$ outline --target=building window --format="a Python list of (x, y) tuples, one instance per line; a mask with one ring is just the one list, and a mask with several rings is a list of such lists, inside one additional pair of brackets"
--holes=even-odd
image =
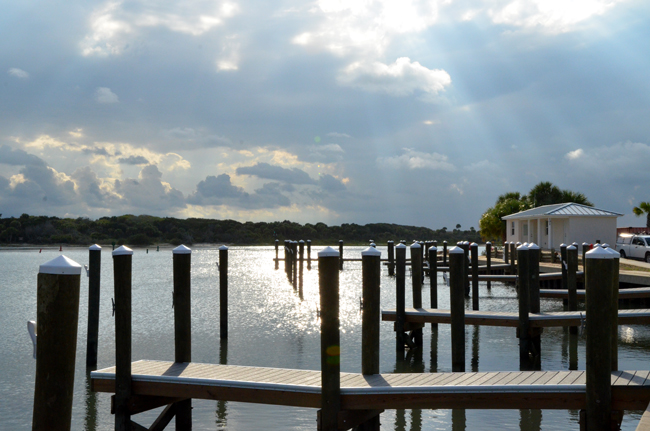
[(529, 236), (528, 235), (528, 224), (523, 224), (522, 227), (522, 235), (525, 237)]
[(515, 223), (513, 220), (511, 223), (511, 234), (514, 235), (515, 235)]

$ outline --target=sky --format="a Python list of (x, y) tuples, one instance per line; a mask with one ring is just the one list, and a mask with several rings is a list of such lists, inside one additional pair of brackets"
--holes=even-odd
[(3, 217), (23, 214), (95, 218), (125, 214), (309, 223), (393, 223), (437, 228), (478, 227), (480, 216), (501, 194), (512, 191), (525, 193), (542, 180), (586, 195), (596, 207), (624, 214), (618, 226), (643, 226), (646, 219), (633, 216), (631, 208), (650, 198), (650, 2), (639, 0), (459, 0), (182, 1), (133, 0), (41, 2), (3, 2), (0, 24), (0, 211)]

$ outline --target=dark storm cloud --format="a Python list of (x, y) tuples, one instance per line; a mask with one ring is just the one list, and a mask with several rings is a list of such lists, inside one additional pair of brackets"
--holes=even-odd
[(283, 187), (277, 183), (267, 183), (262, 188), (258, 189), (252, 194), (245, 192), (243, 188), (232, 185), (229, 174), (222, 174), (218, 176), (209, 176), (204, 180), (198, 183), (196, 191), (186, 198), (188, 203), (196, 205), (229, 205), (237, 207), (249, 209), (272, 208), (291, 205), (289, 199), (281, 193)]
[(149, 164), (149, 162), (145, 157), (141, 156), (130, 156), (125, 158), (120, 158), (119, 157), (118, 162), (122, 164), (135, 165)]
[(7, 145), (0, 145), (0, 164), (15, 165), (15, 166), (30, 165), (34, 165), (45, 166), (45, 162), (43, 160), (36, 156), (19, 149), (14, 149)]

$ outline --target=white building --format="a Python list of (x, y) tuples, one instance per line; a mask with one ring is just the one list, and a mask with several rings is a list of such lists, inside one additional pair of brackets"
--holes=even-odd
[(507, 222), (507, 231), (506, 240), (510, 242), (534, 242), (543, 249), (558, 249), (562, 243), (569, 244), (576, 242), (580, 244), (584, 242), (592, 244), (598, 241), (614, 245), (616, 240), (617, 230), (617, 220), (622, 214), (574, 203), (562, 203), (542, 206), (506, 216), (501, 218)]

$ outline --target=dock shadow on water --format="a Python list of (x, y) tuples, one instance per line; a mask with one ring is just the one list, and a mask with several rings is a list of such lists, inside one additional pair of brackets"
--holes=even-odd
[[(227, 401), (217, 401), (216, 406), (216, 430), (223, 430), (227, 429)], [(224, 338), (220, 338), (219, 360), (219, 364), (223, 365), (227, 365), (228, 361), (228, 340)]]
[(98, 393), (91, 390), (90, 377), (90, 373), (96, 370), (96, 367), (87, 367), (85, 375), (85, 401), (86, 413), (84, 419), (84, 430), (89, 431), (97, 431), (97, 401)]

